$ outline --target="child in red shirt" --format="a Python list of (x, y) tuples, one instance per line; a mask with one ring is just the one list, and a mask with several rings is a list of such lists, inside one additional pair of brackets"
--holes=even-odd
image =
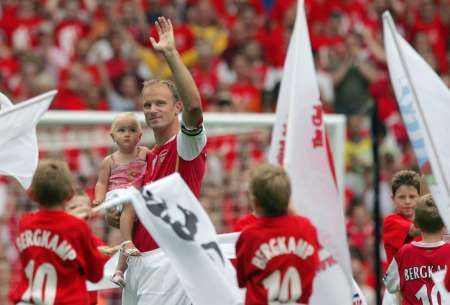
[(431, 277), (432, 273), (445, 269), (450, 253), (450, 244), (446, 243), (442, 240), (442, 233), (444, 226), (443, 220), (440, 216), (432, 196), (429, 194), (419, 198), (415, 211), (416, 213), (414, 222), (422, 233), (422, 241), (418, 242), (414, 241), (403, 246), (394, 257), (389, 267), (384, 280), (387, 288), (390, 293), (394, 293), (401, 292), (402, 298), (402, 305), (417, 305), (430, 304), (439, 305), (443, 304), (442, 299), (437, 290)]
[(383, 241), (387, 258), (387, 262), (389, 265), (393, 257), (403, 245), (409, 243), (415, 239), (420, 240), (420, 231), (414, 225), (413, 221), (415, 213), (414, 211), (420, 192), (420, 177), (416, 172), (408, 170), (403, 170), (396, 173), (393, 178), (391, 183), (392, 193), (392, 199), (394, 204), (395, 212), (384, 219), (382, 234)]
[(70, 304), (89, 305), (89, 295), (86, 289), (86, 280), (97, 282), (102, 279), (104, 265), (108, 258), (99, 252), (93, 234), (88, 226), (84, 221), (64, 212), (65, 205), (72, 198), (74, 193), (71, 176), (66, 163), (58, 161), (47, 160), (40, 162), (34, 175), (30, 189), (30, 197), (38, 203), (39, 207), (37, 211), (25, 215), (20, 219), (18, 236), (15, 242), (19, 252), (19, 256), (22, 268), (19, 284), (14, 288), (10, 296), (13, 304), (51, 304), (55, 305)]
[(257, 167), (252, 173), (250, 183), (250, 191), (252, 207), (255, 215), (254, 222), (244, 228), (236, 244), (237, 267), (237, 275), (239, 287), (246, 288), (246, 296), (245, 305), (265, 305), (279, 303), (297, 303), (308, 304), (312, 291), (312, 285), (319, 263), (318, 251), (319, 245), (316, 230), (309, 220), (301, 216), (288, 215), (288, 207), (291, 191), (289, 178), (282, 167), (264, 164)]

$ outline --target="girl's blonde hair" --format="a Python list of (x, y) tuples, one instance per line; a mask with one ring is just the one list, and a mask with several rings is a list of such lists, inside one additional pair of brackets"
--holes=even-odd
[(110, 131), (112, 132), (116, 129), (118, 121), (123, 118), (130, 118), (134, 120), (138, 129), (138, 130), (142, 132), (142, 128), (140, 123), (139, 122), (138, 118), (135, 113), (131, 112), (121, 112), (123, 113), (119, 113), (114, 119), (111, 125), (111, 127)]

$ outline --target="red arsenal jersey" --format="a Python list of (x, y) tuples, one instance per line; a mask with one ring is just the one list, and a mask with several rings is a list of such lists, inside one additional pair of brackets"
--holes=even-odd
[[(179, 134), (160, 147), (156, 147), (147, 154), (147, 170), (144, 179), (144, 185), (169, 175), (173, 173), (178, 172), (187, 184), (197, 198), (200, 194), (201, 183), (205, 172), (206, 164), (206, 153), (204, 148), (193, 160), (189, 161), (183, 160), (179, 155), (177, 147), (177, 137), (182, 136)], [(138, 249), (142, 252), (149, 251), (158, 248), (157, 244), (139, 221), (134, 227), (133, 242)], [(199, 135), (192, 135), (190, 136), (182, 135), (186, 137), (194, 137)]]
[(308, 304), (312, 291), (312, 283), (319, 264), (318, 252), (319, 246), (316, 230), (309, 220), (301, 216), (286, 215), (277, 217), (263, 217), (256, 219), (255, 223), (244, 228), (236, 244), (238, 286), (247, 288), (245, 305), (265, 305), (277, 303), (297, 303)]
[(403, 246), (394, 257), (385, 277), (386, 286), (389, 292), (394, 293), (400, 291), (402, 295), (402, 305), (424, 305), (428, 304), (441, 305), (441, 298), (431, 276), (434, 272), (445, 269), (447, 263), (450, 256), (450, 245), (443, 242), (431, 243), (418, 242), (414, 241), (411, 243)]
[(248, 226), (256, 222), (257, 220), (257, 216), (252, 213), (243, 216), (236, 221), (233, 227), (233, 231), (238, 232), (242, 231), (244, 229)]
[(64, 305), (68, 304), (89, 305), (89, 297), (86, 287), (86, 280), (97, 282), (102, 279), (104, 263), (109, 259), (98, 251), (94, 236), (87, 224), (83, 221), (62, 211), (37, 210), (37, 212), (26, 214), (19, 223), (19, 232), (15, 242), (19, 252), (22, 269), (20, 284), (12, 290), (11, 299), (14, 303), (21, 302), (32, 304)]
[(384, 219), (382, 231), (382, 238), (387, 258), (388, 266), (399, 249), (405, 244), (409, 243), (414, 240), (419, 240), (422, 238), (418, 237), (414, 238), (408, 235), (408, 233), (413, 223), (412, 221), (398, 214), (391, 214)]

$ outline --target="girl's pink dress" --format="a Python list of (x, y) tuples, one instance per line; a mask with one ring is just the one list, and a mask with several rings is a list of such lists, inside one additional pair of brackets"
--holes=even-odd
[(116, 163), (112, 155), (111, 156), (112, 162), (110, 175), (108, 185), (108, 192), (118, 189), (123, 189), (132, 186), (139, 188), (142, 187), (143, 179), (145, 173), (146, 167), (146, 160), (138, 157), (134, 160), (127, 163), (119, 164)]

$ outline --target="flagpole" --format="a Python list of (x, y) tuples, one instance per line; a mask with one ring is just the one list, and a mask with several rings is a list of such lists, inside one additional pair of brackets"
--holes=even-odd
[(376, 278), (376, 285), (375, 289), (376, 295), (376, 304), (381, 305), (382, 303), (382, 298), (381, 294), (382, 286), (382, 280), (381, 256), (380, 252), (381, 236), (380, 201), (380, 172), (379, 149), (379, 139), (380, 125), (378, 119), (378, 115), (377, 106), (375, 103), (372, 112), (371, 122), (372, 142), (373, 163), (374, 173), (373, 171), (374, 183), (374, 203), (373, 220), (375, 224), (375, 232), (374, 255), (375, 259), (374, 270)]
[[(399, 57), (405, 72), (406, 77), (410, 85), (412, 93), (416, 101), (419, 101), (417, 92), (413, 84), (411, 76), (403, 55), (402, 50), (397, 39), (397, 34), (396, 28), (393, 22), (392, 18), (388, 12), (383, 13), (383, 18), (387, 20), (388, 25), (393, 35), (393, 39), (395, 44), (398, 51)], [(433, 139), (430, 135), (431, 133), (428, 125), (426, 120), (425, 120), (422, 107), (420, 103), (416, 102), (417, 109), (419, 114), (422, 119), (425, 131), (428, 136), (430, 143), (431, 148), (436, 158), (438, 164), (437, 171), (439, 171), (444, 183), (445, 189), (447, 192), (447, 197), (450, 197), (450, 189), (449, 184), (446, 177), (442, 172), (443, 167), (435, 145)]]

